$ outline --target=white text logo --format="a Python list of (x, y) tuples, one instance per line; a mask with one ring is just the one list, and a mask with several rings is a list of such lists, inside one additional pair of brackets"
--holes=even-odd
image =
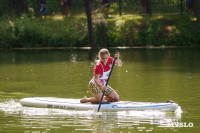
[(193, 127), (195, 125), (191, 122), (187, 123), (188, 122), (170, 122), (172, 123), (168, 123), (168, 127)]

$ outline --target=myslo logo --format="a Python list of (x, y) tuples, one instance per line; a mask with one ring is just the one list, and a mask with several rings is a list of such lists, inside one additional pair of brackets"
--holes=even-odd
[(188, 122), (190, 123), (184, 122), (170, 122), (172, 123), (168, 123), (168, 127), (193, 127), (194, 126), (193, 122)]

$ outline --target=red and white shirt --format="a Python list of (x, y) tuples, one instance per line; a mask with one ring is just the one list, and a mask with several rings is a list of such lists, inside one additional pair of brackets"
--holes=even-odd
[[(101, 75), (99, 78), (100, 83), (104, 86), (105, 85), (108, 78), (109, 74), (111, 70), (112, 65), (114, 61), (115, 60), (111, 57), (109, 57), (106, 65), (103, 64), (101, 60), (100, 61), (95, 67), (94, 72), (92, 73), (96, 74)], [(94, 80), (94, 76), (90, 82), (93, 82), (91, 83), (96, 84)]]

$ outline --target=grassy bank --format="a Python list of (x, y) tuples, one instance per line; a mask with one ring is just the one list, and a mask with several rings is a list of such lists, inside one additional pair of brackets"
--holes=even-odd
[[(144, 46), (148, 45), (161, 46), (200, 46), (200, 25), (193, 16), (189, 15), (171, 15), (161, 16), (163, 15), (148, 17), (150, 16), (127, 15), (123, 15), (123, 17), (116, 15), (110, 16), (106, 19), (98, 14), (93, 16), (93, 21), (94, 33), (95, 41), (97, 46)], [(56, 16), (47, 18), (47, 21), (41, 21), (37, 18), (35, 18), (24, 16), (23, 17), (14, 19), (11, 21), (8, 19), (1, 19), (0, 24), (0, 47), (3, 48), (45, 47), (80, 47), (89, 46), (88, 38), (87, 21), (84, 14), (79, 16), (73, 17), (69, 19), (64, 19), (61, 17)]]

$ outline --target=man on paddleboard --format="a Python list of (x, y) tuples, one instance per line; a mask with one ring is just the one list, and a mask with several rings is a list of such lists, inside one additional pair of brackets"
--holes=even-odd
[[(90, 98), (84, 97), (79, 101), (82, 103), (89, 102), (96, 103), (100, 103), (103, 92), (105, 89), (105, 96), (103, 100), (103, 103), (110, 102), (115, 102), (119, 101), (119, 96), (109, 85), (105, 86), (110, 72), (111, 70), (112, 65), (114, 61), (114, 60), (110, 55), (109, 51), (106, 49), (101, 49), (98, 54), (99, 58), (98, 62), (96, 65), (93, 73), (95, 74), (89, 83), (89, 89), (91, 93), (92, 93), (94, 97)], [(116, 62), (115, 60), (115, 65), (120, 66), (122, 66), (122, 62), (119, 58), (120, 56), (119, 52), (115, 54)]]

